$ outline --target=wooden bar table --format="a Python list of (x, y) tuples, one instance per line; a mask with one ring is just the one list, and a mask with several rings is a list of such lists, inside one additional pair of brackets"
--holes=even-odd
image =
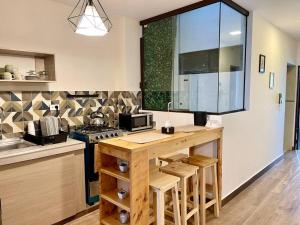
[[(149, 225), (149, 160), (154, 159), (158, 157), (177, 152), (186, 148), (190, 149), (192, 153), (197, 146), (216, 141), (217, 143), (218, 169), (219, 195), (220, 201), (222, 190), (222, 140), (223, 128), (205, 129), (200, 130), (187, 133), (183, 132), (177, 132), (169, 137), (164, 139), (143, 144), (139, 144), (122, 140), (119, 138), (115, 138), (102, 141), (98, 144), (98, 160), (97, 164), (100, 177), (99, 185), (100, 191), (100, 224), (107, 225), (114, 225), (121, 224), (119, 221), (119, 211), (124, 210), (128, 212), (130, 216), (130, 220), (127, 224), (134, 225)], [(119, 182), (127, 184), (129, 195), (125, 200), (119, 200), (117, 194), (119, 187)], [(118, 168), (118, 163), (122, 160), (129, 162), (129, 171), (125, 173), (121, 173)], [(151, 135), (151, 131), (144, 134)]]

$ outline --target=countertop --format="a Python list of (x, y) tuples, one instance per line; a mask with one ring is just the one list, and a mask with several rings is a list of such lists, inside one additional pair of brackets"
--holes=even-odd
[(66, 153), (84, 149), (85, 147), (85, 143), (80, 141), (68, 138), (67, 142), (56, 144), (51, 144), (43, 146), (39, 145), (37, 145), (25, 148), (13, 150), (9, 150), (0, 152), (0, 166), (16, 163), (35, 159), (51, 156)]
[[(156, 145), (160, 145), (163, 143), (167, 144), (171, 142), (175, 143), (175, 145), (180, 146), (184, 146), (186, 142), (192, 143), (196, 143), (206, 136), (214, 135), (217, 136), (223, 131), (223, 127), (217, 128), (208, 128), (202, 127), (202, 129), (197, 130), (195, 129), (200, 127), (189, 125), (191, 126), (177, 127), (175, 129), (175, 133), (164, 139), (143, 144), (139, 144), (122, 140), (119, 138), (114, 138), (101, 141), (99, 144), (102, 147), (107, 147), (129, 152), (137, 151), (141, 151), (145, 149), (153, 149)], [(158, 130), (155, 131), (151, 130), (143, 133), (146, 135), (151, 135), (152, 132), (161, 132)], [(190, 131), (188, 132), (184, 132), (184, 128)], [(136, 134), (131, 134), (134, 135)]]

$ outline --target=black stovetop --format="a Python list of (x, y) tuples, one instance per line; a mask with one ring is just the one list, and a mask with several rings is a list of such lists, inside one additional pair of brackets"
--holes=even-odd
[(118, 130), (118, 128), (108, 127), (104, 126), (90, 125), (87, 125), (80, 127), (75, 130), (77, 133), (88, 134), (102, 133), (112, 131)]

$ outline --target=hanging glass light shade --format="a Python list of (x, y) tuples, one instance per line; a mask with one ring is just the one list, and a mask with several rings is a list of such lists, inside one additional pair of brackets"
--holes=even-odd
[(107, 34), (110, 30), (112, 28), (112, 24), (102, 6), (98, 0), (79, 0), (68, 18), (68, 22), (69, 21), (75, 33), (76, 33), (88, 36), (103, 36)]

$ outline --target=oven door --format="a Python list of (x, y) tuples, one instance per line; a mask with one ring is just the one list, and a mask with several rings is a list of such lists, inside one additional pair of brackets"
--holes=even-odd
[(84, 150), (84, 154), (85, 174), (85, 182), (86, 202), (89, 206), (93, 205), (99, 201), (99, 193), (98, 189), (99, 185), (99, 176), (98, 172), (95, 172), (94, 168), (94, 164), (95, 154), (94, 156), (95, 149), (95, 145), (89, 143), (89, 139), (85, 135), (77, 134), (76, 132), (70, 134), (71, 138), (82, 141), (86, 143), (86, 146)]

